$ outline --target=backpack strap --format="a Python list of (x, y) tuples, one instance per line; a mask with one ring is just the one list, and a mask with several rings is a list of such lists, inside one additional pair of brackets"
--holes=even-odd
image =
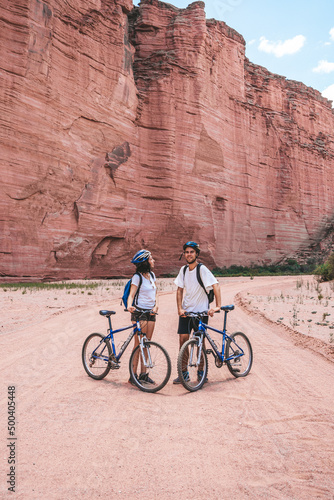
[[(198, 282), (205, 292), (206, 295), (209, 301), (209, 296), (203, 283), (202, 278), (201, 280), (200, 268), (202, 265), (202, 263), (198, 263), (197, 268), (196, 266), (196, 270), (197, 278)], [(210, 302), (209, 303), (210, 305)]]
[(139, 292), (142, 282), (142, 277), (140, 273), (137, 272), (133, 275), (136, 275), (136, 273), (139, 277), (139, 282), (134, 298), (134, 304), (137, 305), (138, 298)]

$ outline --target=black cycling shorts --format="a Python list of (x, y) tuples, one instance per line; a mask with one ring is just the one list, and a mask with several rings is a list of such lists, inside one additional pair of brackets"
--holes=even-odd
[(139, 321), (137, 320), (144, 321), (155, 322), (156, 320), (156, 316), (155, 314), (151, 314), (148, 312), (142, 313), (144, 312), (134, 312), (136, 313), (131, 313), (131, 321)]
[[(197, 319), (187, 316), (184, 317), (180, 316), (179, 317), (178, 334), (190, 334), (192, 330), (196, 331), (198, 329), (198, 325), (199, 321)], [(208, 324), (208, 316), (204, 316), (202, 319), (202, 323)]]

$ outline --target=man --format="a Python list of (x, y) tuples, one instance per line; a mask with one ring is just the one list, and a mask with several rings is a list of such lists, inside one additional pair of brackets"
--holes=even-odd
[[(185, 316), (185, 312), (201, 312), (208, 311), (209, 316), (213, 316), (216, 311), (220, 311), (221, 303), (220, 287), (217, 280), (208, 268), (202, 264), (199, 269), (201, 279), (206, 291), (202, 287), (197, 278), (197, 267), (199, 264), (197, 261), (200, 251), (199, 245), (195, 242), (189, 240), (183, 247), (183, 251), (187, 264), (186, 266), (182, 266), (177, 277), (174, 282), (177, 286), (177, 305), (179, 317), (179, 322), (178, 331), (180, 348), (189, 338), (191, 332), (192, 318)], [(215, 299), (216, 307), (211, 307), (209, 301), (207, 292), (213, 289)], [(181, 383), (178, 377), (172, 382), (175, 384)], [(208, 323), (208, 316), (203, 317), (203, 323)]]

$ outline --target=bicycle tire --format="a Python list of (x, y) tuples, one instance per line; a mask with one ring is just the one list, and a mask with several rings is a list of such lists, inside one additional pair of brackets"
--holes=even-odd
[[(198, 356), (195, 351), (196, 347), (198, 350), (198, 339), (191, 339), (183, 344), (179, 352), (177, 364), (178, 376), (184, 388), (191, 392), (194, 392), (202, 388), (202, 387), (207, 380), (208, 366), (208, 361), (206, 351), (202, 345), (201, 358), (199, 361)], [(194, 361), (194, 355), (196, 358)]]
[(171, 363), (169, 355), (165, 348), (155, 342), (148, 341), (143, 344), (150, 356), (152, 364), (150, 367), (145, 368), (145, 371), (137, 375), (137, 365), (140, 364), (143, 366), (143, 361), (139, 344), (132, 352), (129, 362), (130, 377), (133, 383), (141, 390), (145, 392), (152, 393), (159, 391), (166, 385), (170, 377), (171, 371)]
[[(101, 342), (105, 337), (101, 334), (97, 333), (93, 333), (88, 336), (83, 345), (82, 352), (82, 360), (85, 370), (90, 377), (96, 380), (101, 380), (109, 373), (110, 369), (109, 361), (105, 360), (105, 357), (109, 358), (111, 354), (111, 349), (110, 342), (107, 340), (101, 343)], [(99, 349), (94, 353), (93, 357), (92, 354), (97, 347)]]
[[(251, 344), (248, 338), (244, 333), (240, 332), (234, 332), (230, 337), (241, 347), (244, 352), (244, 355), (235, 359), (226, 362), (228, 368), (231, 374), (236, 378), (241, 377), (247, 376), (251, 369), (253, 361), (253, 354)], [(229, 358), (230, 356), (237, 355), (238, 351), (238, 347), (234, 344), (232, 340), (228, 339), (226, 343), (226, 358)]]

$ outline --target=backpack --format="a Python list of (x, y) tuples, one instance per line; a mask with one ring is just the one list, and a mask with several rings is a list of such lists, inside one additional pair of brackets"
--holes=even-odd
[[(121, 301), (121, 306), (123, 302), (124, 307), (125, 305), (125, 309), (127, 312), (128, 303), (128, 299), (130, 291), (132, 281), (132, 277), (125, 285)], [(133, 304), (131, 305), (134, 305), (137, 299), (139, 292), (140, 287), (142, 283), (142, 277), (140, 273), (134, 273), (139, 275), (139, 284), (136, 291), (134, 298)]]
[[(196, 267), (196, 272), (197, 280), (198, 282), (205, 292), (207, 296), (209, 303), (213, 302), (214, 298), (214, 292), (212, 288), (208, 293), (202, 281), (200, 273), (200, 266), (202, 266), (202, 263), (198, 263), (198, 264)], [(183, 276), (185, 276), (186, 270), (186, 269), (190, 266), (186, 265), (183, 270)]]
[[(126, 284), (124, 288), (123, 295), (121, 301), (121, 306), (123, 302), (124, 307), (125, 305), (125, 309), (127, 312), (128, 302), (128, 297), (129, 297), (132, 280), (132, 277)], [(139, 283), (134, 297), (133, 304), (131, 305), (135, 305), (137, 301), (139, 293), (140, 288), (142, 283), (142, 275), (139, 273), (135, 273), (133, 276), (136, 274), (139, 276)], [(150, 272), (151, 275), (153, 279), (153, 276), (151, 272)]]

